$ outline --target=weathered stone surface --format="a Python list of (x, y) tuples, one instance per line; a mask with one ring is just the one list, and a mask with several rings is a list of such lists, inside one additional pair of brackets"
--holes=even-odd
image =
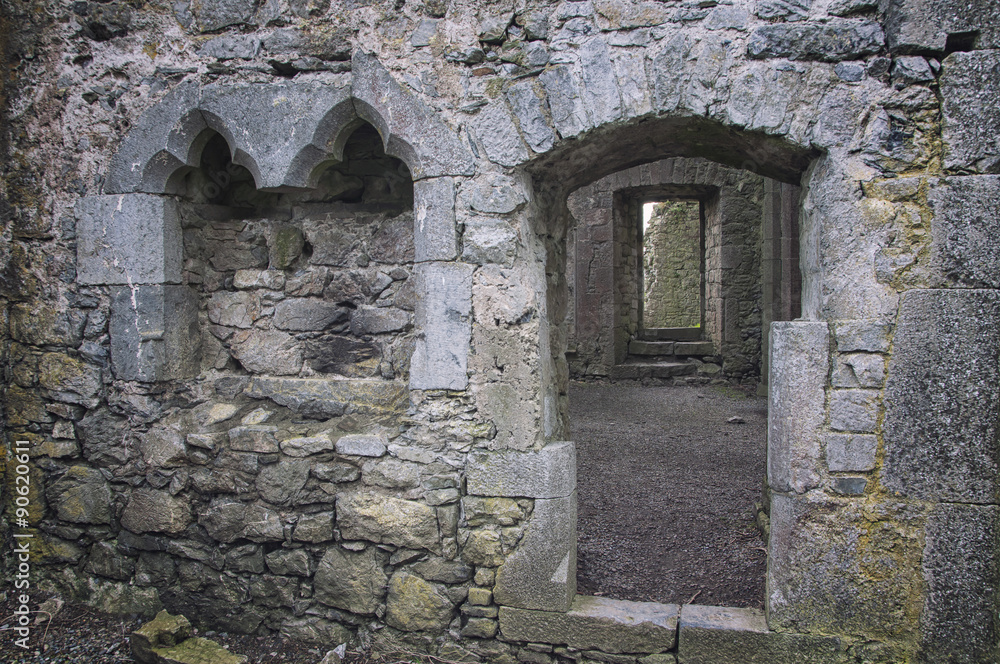
[(9, 321), (11, 338), (24, 344), (37, 346), (54, 345), (66, 345), (77, 346), (81, 341), (83, 329), (83, 322), (75, 323), (67, 313), (45, 303), (15, 303), (10, 308)]
[(197, 295), (187, 286), (147, 285), (132, 288), (117, 286), (111, 288), (111, 318), (109, 324), (112, 368), (117, 379), (149, 382), (187, 378), (198, 374), (200, 358), (200, 335), (198, 331), (198, 310)]
[(139, 436), (139, 446), (143, 459), (147, 465), (153, 468), (167, 468), (185, 465), (187, 458), (185, 442), (185, 438), (176, 427), (155, 427), (149, 431)]
[(437, 518), (434, 509), (418, 502), (372, 493), (356, 493), (338, 496), (337, 501), (338, 524), (345, 538), (385, 543), (410, 548), (441, 552)]
[(369, 547), (361, 552), (346, 552), (336, 548), (329, 549), (318, 565), (314, 578), (315, 594), (316, 599), (324, 604), (359, 614), (374, 614), (384, 595), (387, 579), (377, 555), (375, 547)]
[(372, 434), (348, 434), (338, 439), (336, 443), (336, 450), (339, 454), (370, 457), (378, 457), (383, 456), (386, 452), (387, 444), (387, 440), (380, 436)]
[(832, 323), (833, 331), (838, 351), (842, 353), (858, 351), (876, 353), (888, 352), (890, 344), (889, 340), (890, 326), (875, 320), (839, 320)]
[(768, 426), (768, 485), (775, 491), (801, 493), (819, 485), (819, 476), (816, 468), (821, 452), (821, 429), (824, 423), (825, 389), (829, 364), (829, 331), (826, 323), (780, 322), (772, 324), (771, 333)]
[(544, 87), (555, 127), (561, 136), (565, 138), (576, 136), (589, 127), (587, 115), (582, 102), (581, 95), (570, 68), (563, 65), (548, 68), (540, 74), (539, 79)]
[(473, 574), (473, 568), (460, 561), (450, 561), (436, 557), (415, 564), (412, 568), (413, 572), (422, 578), (431, 581), (452, 584), (462, 583), (471, 579)]
[(265, 560), (268, 568), (273, 574), (280, 575), (310, 576), (310, 558), (307, 551), (303, 549), (279, 549), (265, 555)]
[(597, 649), (607, 653), (657, 653), (671, 650), (675, 647), (679, 610), (678, 605), (635, 602), (577, 595), (569, 612), (534, 611), (500, 606), (500, 630), (504, 639), (537, 643), (561, 644), (582, 650)]
[(933, 507), (928, 520), (922, 563), (923, 575), (927, 590), (920, 618), (921, 629), (919, 662), (981, 662), (998, 661), (1000, 654), (997, 637), (1000, 632), (1000, 547), (1000, 508), (993, 506), (941, 504)]
[(964, 33), (975, 33), (975, 48), (995, 48), (1000, 46), (1000, 31), (995, 20), (1000, 4), (995, 0), (894, 0), (886, 4), (886, 16), (885, 20), (887, 43), (894, 52), (945, 51), (950, 35), (960, 36)]
[(266, 398), (295, 411), (322, 419), (343, 414), (347, 404), (351, 404), (358, 414), (386, 414), (403, 412), (408, 404), (408, 395), (405, 384), (393, 381), (372, 380), (285, 379), (279, 378), (253, 377), (244, 392), (252, 398), (262, 399)]
[(388, 458), (383, 460), (366, 462), (362, 470), (363, 476), (363, 482), (367, 485), (379, 486), (389, 488), (410, 488), (415, 487), (419, 484), (421, 467), (420, 465), (393, 458)]
[(200, 55), (211, 57), (221, 60), (238, 59), (251, 59), (255, 57), (260, 47), (260, 39), (253, 35), (231, 34), (224, 34), (213, 38), (202, 44), (198, 51)]
[(964, 52), (953, 53), (944, 60), (940, 77), (940, 86), (942, 101), (942, 137), (945, 155), (944, 166), (950, 169), (966, 169), (984, 173), (995, 173), (1000, 165), (1000, 144), (996, 139), (1000, 129), (1000, 117), (991, 111), (993, 99), (1000, 95), (1000, 51), (988, 51)]
[(256, 486), (262, 498), (269, 503), (276, 505), (286, 505), (292, 502), (296, 495), (304, 486), (309, 476), (311, 462), (306, 459), (295, 459), (283, 458), (277, 463), (268, 465), (263, 468), (257, 478)]
[(127, 420), (113, 415), (107, 409), (101, 408), (90, 412), (77, 423), (77, 431), (80, 438), (85, 459), (98, 466), (114, 466), (124, 464), (137, 454), (132, 445), (124, 446), (123, 441), (130, 440)]
[(487, 156), (492, 161), (502, 166), (510, 167), (515, 166), (529, 158), (529, 152), (518, 132), (510, 112), (501, 99), (482, 109), (473, 120), (473, 126)]
[(452, 177), (421, 180), (414, 183), (414, 244), (416, 261), (453, 260), (457, 253), (457, 235), (455, 221), (455, 185)]
[(59, 519), (73, 523), (100, 524), (108, 524), (111, 520), (111, 490), (101, 471), (82, 466), (72, 466), (56, 481), (47, 488), (46, 495), (49, 503), (53, 506)]
[(478, 451), (470, 455), (467, 461), (466, 472), (469, 494), (483, 496), (553, 498), (570, 496), (576, 490), (576, 457), (575, 446), (570, 440), (550, 443), (540, 450), (525, 452), (507, 450), (498, 452)]
[(333, 532), (334, 512), (319, 512), (301, 516), (297, 522), (292, 536), (293, 540), (314, 543), (326, 542), (333, 539)]
[(576, 578), (572, 571), (576, 569), (576, 492), (565, 498), (536, 499), (531, 517), (519, 546), (497, 570), (494, 594), (497, 604), (527, 609), (566, 611), (576, 594)]
[(50, 398), (64, 403), (75, 404), (94, 409), (98, 404), (97, 398), (102, 386), (100, 369), (76, 358), (60, 353), (44, 353), (38, 362), (38, 385), (47, 390)]
[(389, 73), (373, 56), (358, 49), (352, 60), (352, 92), (359, 115), (378, 128), (386, 143), (386, 152), (405, 161), (414, 179), (455, 175), (473, 175), (474, 162), (455, 132), (446, 127), (437, 116), (421, 102), (402, 89)]
[(302, 367), (303, 359), (302, 350), (293, 336), (278, 330), (265, 330), (253, 329), (246, 332), (239, 332), (232, 337), (231, 350), (233, 357), (248, 371), (255, 374), (292, 375), (299, 373)]
[(235, 272), (233, 280), (233, 286), (237, 289), (260, 289), (279, 290), (285, 286), (285, 277), (284, 273), (276, 269), (265, 270), (251, 269), (240, 269)]
[(445, 587), (431, 583), (413, 574), (398, 571), (389, 581), (386, 605), (386, 622), (391, 626), (404, 631), (439, 631), (445, 629), (451, 621), (455, 606), (447, 595)]
[(464, 390), (468, 384), (467, 366), (469, 345), (471, 338), (471, 310), (473, 265), (426, 262), (415, 267), (418, 298), (416, 312), (417, 339), (411, 361), (410, 389), (441, 389)]
[(885, 380), (886, 364), (885, 359), (882, 355), (866, 354), (842, 354), (837, 357), (831, 377), (832, 386), (838, 388), (881, 388)]
[(896, 495), (929, 500), (994, 503), (1000, 494), (997, 475), (998, 442), (997, 426), (1000, 415), (1000, 358), (994, 350), (1000, 346), (1000, 295), (995, 291), (972, 290), (968, 291), (909, 291), (902, 299), (884, 398), (886, 414), (884, 423), (885, 459), (882, 469), (882, 484)]
[(934, 211), (932, 222), (932, 264), (949, 285), (977, 288), (1000, 288), (1000, 214), (992, 203), (1000, 196), (1000, 175), (958, 177), (943, 179), (929, 190), (928, 199)]
[(463, 247), (462, 260), (469, 263), (480, 264), (493, 263), (511, 267), (517, 252), (517, 234), (507, 220), (489, 217), (475, 216), (467, 219), (463, 236)]
[(778, 24), (761, 26), (752, 31), (748, 44), (748, 53), (751, 58), (787, 58), (795, 60), (815, 60), (832, 62), (856, 59), (879, 52), (884, 44), (884, 35), (880, 24), (872, 22), (849, 20), (835, 20), (825, 24)]
[(86, 197), (79, 200), (74, 208), (77, 218), (77, 281), (82, 284), (148, 284), (181, 283), (182, 235), (175, 202), (169, 198), (139, 194), (122, 194)]
[(251, 0), (191, 0), (190, 8), (196, 19), (198, 26), (202, 32), (212, 32), (229, 26), (243, 24), (252, 20), (256, 4)]
[(115, 545), (109, 542), (97, 542), (91, 548), (87, 563), (87, 569), (96, 575), (121, 581), (130, 581), (135, 571), (135, 563), (132, 559), (121, 554)]
[(845, 664), (850, 661), (846, 646), (839, 638), (769, 632), (763, 612), (753, 609), (690, 605), (681, 607), (679, 631), (678, 658), (686, 664), (717, 664), (721, 662), (739, 662), (749, 664), (796, 664), (803, 662), (822, 664)]
[(534, 151), (539, 153), (547, 151), (553, 147), (556, 137), (554, 130), (547, 123), (542, 103), (543, 95), (540, 85), (533, 80), (529, 79), (511, 86), (507, 91), (507, 98), (513, 111), (516, 120), (530, 148)]
[(170, 647), (189, 638), (192, 634), (192, 628), (189, 621), (183, 615), (175, 616), (171, 615), (166, 611), (160, 611), (154, 619), (141, 627), (130, 635), (130, 644), (133, 655), (138, 661), (150, 664), (158, 664), (153, 648)]
[(829, 399), (830, 423), (831, 429), (842, 431), (851, 431), (861, 433), (874, 433), (877, 421), (879, 392), (875, 390), (847, 389), (831, 391)]
[(150, 532), (157, 532), (169, 534), (177, 534), (183, 532), (192, 521), (191, 509), (189, 504), (184, 498), (172, 496), (167, 492), (148, 489), (138, 489), (133, 491), (121, 517), (121, 526), (134, 533), (140, 534)]
[(829, 470), (835, 472), (866, 472), (874, 469), (876, 461), (877, 439), (875, 435), (849, 434), (829, 434), (824, 437), (827, 462)]
[(755, 12), (757, 16), (766, 19), (784, 18), (789, 21), (801, 20), (807, 17), (813, 0), (760, 0), (757, 4)]
[(293, 331), (321, 331), (337, 323), (347, 320), (350, 310), (335, 303), (313, 298), (290, 298), (281, 301), (275, 307), (274, 324), (278, 329)]
[(912, 589), (921, 583), (919, 565), (923, 543), (920, 536), (925, 517), (924, 508), (897, 502), (867, 502), (848, 497), (832, 497), (819, 490), (799, 495), (771, 494), (770, 529), (767, 578), (768, 624), (772, 631), (833, 634), (870, 633), (890, 634), (905, 632), (912, 623), (914, 612)]
[(516, 500), (509, 498), (479, 497), (470, 495), (462, 498), (463, 515), (466, 523), (471, 527), (487, 525), (513, 526), (525, 517), (525, 511)]
[(304, 457), (334, 450), (334, 444), (328, 435), (319, 435), (317, 436), (298, 437), (288, 439), (281, 441), (280, 446), (281, 450), (287, 455), (295, 457)]
[(381, 334), (402, 331), (410, 325), (411, 317), (409, 312), (393, 307), (376, 307), (362, 306), (353, 311), (351, 315), (351, 330), (355, 335), (374, 334)]
[(279, 446), (275, 436), (278, 430), (276, 426), (264, 425), (248, 425), (230, 428), (228, 433), (231, 450), (262, 453), (275, 453), (279, 451)]

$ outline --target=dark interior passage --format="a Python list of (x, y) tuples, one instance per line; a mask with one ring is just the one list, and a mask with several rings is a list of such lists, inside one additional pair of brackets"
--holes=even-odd
[(632, 600), (763, 608), (766, 561), (765, 544), (755, 521), (755, 502), (760, 501), (765, 468), (766, 398), (746, 397), (729, 387), (646, 386), (635, 382), (572, 382), (570, 392), (571, 423), (578, 456), (578, 592)]

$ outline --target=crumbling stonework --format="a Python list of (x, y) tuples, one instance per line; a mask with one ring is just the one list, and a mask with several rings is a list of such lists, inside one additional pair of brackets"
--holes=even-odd
[[(102, 606), (151, 614), (163, 607), (223, 630), (273, 632), (326, 644), (398, 642), (455, 661), (726, 662), (736, 641), (746, 662), (790, 661), (801, 651), (817, 662), (997, 661), (996, 442), (996, 160), (998, 40), (995, 3), (896, 1), (726, 2), (599, 0), (547, 3), (249, 1), (18, 3), (3, 0), (2, 312), (6, 453), (20, 439), (32, 447), (26, 513), (11, 512), (15, 471), (6, 463), (4, 538), (18, 528), (34, 534), (34, 580)], [(768, 589), (764, 614), (713, 607), (648, 606), (575, 595), (575, 457), (566, 409), (570, 337), (585, 338), (581, 261), (569, 249), (575, 193), (606, 178), (623, 178), (607, 194), (631, 187), (716, 186), (704, 216), (749, 215), (734, 250), (706, 224), (706, 324), (723, 372), (740, 379), (770, 374)], [(620, 325), (587, 350), (612, 367), (629, 353), (636, 330)], [(636, 278), (609, 306), (637, 314)], [(638, 264), (631, 239), (619, 236), (619, 259)], [(725, 191), (760, 208), (726, 209)], [(739, 297), (727, 294), (726, 270), (734, 271)]]

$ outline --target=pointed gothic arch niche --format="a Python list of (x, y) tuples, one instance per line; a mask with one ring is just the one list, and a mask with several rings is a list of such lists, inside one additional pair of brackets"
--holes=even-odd
[[(650, 342), (638, 335), (641, 245), (641, 207), (644, 202), (675, 197), (697, 201), (704, 219), (704, 280), (706, 307), (704, 336), (689, 343), (710, 343), (720, 350), (697, 350), (709, 356), (728, 352), (725, 347), (749, 341), (757, 349), (745, 367), (733, 372), (737, 378), (766, 376), (766, 333), (770, 322), (798, 314), (800, 298), (789, 298), (789, 291), (800, 292), (803, 283), (798, 274), (798, 228), (787, 223), (781, 237), (783, 213), (787, 222), (797, 222), (800, 178), (818, 152), (795, 147), (772, 137), (733, 130), (701, 118), (659, 118), (632, 126), (600, 130), (578, 141), (568, 141), (531, 166), (539, 208), (537, 230), (547, 250), (549, 342), (553, 353), (547, 402), (558, 404), (552, 440), (573, 440), (577, 443), (580, 515), (587, 513), (586, 447), (572, 429), (568, 417), (569, 375), (580, 368), (573, 353), (582, 336), (581, 327), (595, 324), (582, 308), (613, 310), (603, 312), (620, 325), (592, 351), (605, 352), (610, 370), (590, 374), (608, 376), (632, 354), (635, 342)], [(743, 295), (746, 312), (724, 303), (725, 286), (717, 271), (731, 268), (742, 262), (754, 286)], [(569, 247), (580, 248), (579, 233), (596, 229), (595, 209), (603, 208), (609, 223), (603, 236), (604, 263), (590, 245), (585, 260), (569, 261), (574, 253)], [(725, 220), (740, 216), (753, 237), (741, 238), (740, 247), (726, 246)], [(763, 418), (760, 423), (755, 479), (756, 498), (762, 500), (765, 449)], [(608, 286), (606, 293), (597, 293), (579, 273), (583, 264), (602, 271)], [(727, 312), (730, 318), (757, 319), (753, 325), (741, 319), (736, 336), (725, 328)], [(590, 206), (572, 198), (603, 179), (606, 186), (584, 192)], [(763, 601), (763, 566), (755, 583), (759, 590), (758, 607)], [(585, 218), (586, 229), (573, 218), (583, 207), (591, 209), (577, 218)], [(628, 368), (615, 377), (644, 377)], [(631, 313), (635, 329), (619, 329)], [(718, 604), (712, 597), (702, 597), (699, 603)], [(781, 267), (790, 270), (783, 284)], [(683, 604), (690, 596), (670, 600)], [(753, 521), (752, 502), (747, 516)], [(581, 531), (581, 543), (590, 533)]]

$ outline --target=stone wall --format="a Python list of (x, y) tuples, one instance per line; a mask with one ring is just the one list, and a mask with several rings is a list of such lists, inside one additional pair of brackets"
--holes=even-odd
[(701, 293), (702, 289), (701, 229), (700, 204), (678, 201), (658, 203), (654, 206), (650, 220), (643, 233), (643, 328), (700, 327), (702, 319)]
[[(5, 511), (6, 529), (34, 534), (33, 580), (107, 608), (145, 612), (164, 604), (217, 627), (285, 633), (325, 643), (398, 641), (451, 661), (611, 661), (732, 661), (732, 642), (746, 661), (781, 661), (808, 650), (812, 661), (997, 661), (997, 417), (997, 135), (998, 46), (994, 3), (925, 0), (701, 3), (616, 0), (528, 4), (253, 1), (18, 3), (2, 0), (3, 69), (2, 280), (7, 453), (19, 439), (31, 444), (28, 514)], [(771, 537), (766, 615), (600, 602), (575, 597), (575, 484), (566, 417), (568, 324), (567, 247), (572, 192), (624, 171), (640, 189), (664, 181), (677, 160), (700, 164), (681, 185), (720, 186), (711, 179), (727, 168), (796, 187), (799, 246), (801, 319), (772, 327), (769, 453)], [(767, 293), (727, 295), (728, 266), (775, 272), (775, 233), (763, 233), (705, 238), (719, 260), (707, 266), (706, 331), (737, 360), (731, 375), (753, 377), (762, 321), (784, 311)], [(363, 122), (376, 128), (386, 155), (404, 162), (408, 176), (370, 151), (373, 173), (353, 170), (350, 139)], [(610, 234), (599, 242), (610, 262), (637, 258)], [(780, 215), (765, 182), (740, 191)], [(624, 290), (611, 307), (632, 314), (638, 296)], [(590, 277), (576, 265), (577, 315)], [(704, 214), (728, 214), (722, 193)], [(11, 506), (13, 475), (8, 463), (3, 498)], [(601, 351), (616, 351), (610, 327)]]

